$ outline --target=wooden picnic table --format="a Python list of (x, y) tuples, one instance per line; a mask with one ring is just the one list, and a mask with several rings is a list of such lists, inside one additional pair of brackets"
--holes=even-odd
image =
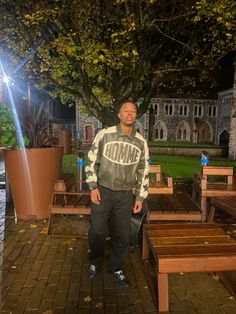
[(205, 216), (207, 213), (207, 198), (219, 197), (228, 196), (236, 196), (236, 185), (235, 178), (233, 172), (233, 167), (209, 166), (203, 166), (201, 175), (195, 175), (194, 181), (193, 198), (195, 198), (196, 190), (199, 190), (201, 194), (201, 208)]
[(212, 223), (174, 223), (160, 224), (145, 224), (143, 230), (143, 245), (142, 256), (145, 273), (155, 301), (157, 303), (159, 312), (167, 312), (169, 308), (168, 283), (168, 274), (172, 273), (187, 272), (212, 272), (236, 270), (236, 241), (229, 237), (222, 228)]
[(201, 209), (191, 198), (187, 193), (182, 192), (178, 192), (173, 194), (166, 194), (148, 195), (146, 202), (148, 211), (147, 218), (148, 222), (157, 221), (171, 221), (169, 220), (176, 221), (184, 220), (193, 221), (204, 221), (204, 216), (202, 213)]
[(236, 196), (222, 196), (220, 197), (213, 197), (211, 200), (211, 205), (210, 216), (209, 221), (213, 221), (215, 210), (218, 209), (223, 211), (232, 216), (236, 218)]

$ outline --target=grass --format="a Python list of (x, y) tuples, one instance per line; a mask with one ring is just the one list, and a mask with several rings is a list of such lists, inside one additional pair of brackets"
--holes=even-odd
[[(152, 154), (151, 159), (153, 164), (160, 164), (162, 171), (167, 172), (175, 179), (192, 179), (195, 171), (201, 171), (200, 160), (200, 156), (199, 158), (195, 157), (182, 156), (166, 155), (160, 155)], [(62, 172), (65, 173), (73, 173), (76, 179), (78, 175), (77, 162), (77, 156), (72, 154), (70, 155), (64, 155), (63, 159), (63, 163)], [(222, 159), (212, 160), (210, 158), (209, 165), (230, 166), (234, 166), (236, 172), (236, 161), (231, 161), (227, 159)]]
[[(158, 155), (154, 154), (150, 156), (153, 164), (160, 164), (161, 168), (164, 172), (168, 172), (172, 177), (176, 179), (180, 178), (185, 179), (189, 179), (193, 178), (194, 172), (198, 171), (199, 172), (201, 171), (200, 158), (194, 157), (183, 156), (165, 155)], [(232, 166), (236, 169), (236, 161), (231, 161), (227, 159), (223, 159), (211, 160), (210, 158), (209, 165), (228, 166)]]

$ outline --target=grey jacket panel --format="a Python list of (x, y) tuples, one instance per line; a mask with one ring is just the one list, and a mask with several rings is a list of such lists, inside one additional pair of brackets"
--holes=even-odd
[(87, 176), (86, 181), (91, 189), (97, 186), (98, 183), (103, 186), (113, 190), (129, 190), (135, 187), (136, 189), (135, 194), (137, 199), (142, 200), (147, 197), (149, 180), (148, 172), (149, 168), (148, 164), (149, 154), (146, 140), (137, 132), (134, 129), (129, 136), (121, 133), (120, 125), (110, 127), (102, 130), (97, 134), (89, 151), (88, 156), (88, 164), (85, 169)]

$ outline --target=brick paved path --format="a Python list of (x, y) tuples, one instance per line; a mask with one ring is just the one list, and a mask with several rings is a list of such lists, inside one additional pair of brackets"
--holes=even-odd
[[(87, 241), (80, 239), (51, 237), (44, 234), (47, 221), (35, 222), (22, 222), (14, 223), (14, 217), (11, 211), (7, 211), (5, 216), (4, 192), (0, 189), (0, 234), (1, 238), (0, 247), (0, 273), (1, 289), (0, 300), (1, 308), (0, 313), (34, 313), (57, 314), (66, 313), (70, 314), (77, 313), (81, 314), (98, 313), (114, 314), (119, 313), (157, 313), (144, 277), (140, 260), (140, 248), (134, 248), (130, 249), (125, 265), (125, 270), (132, 284), (129, 289), (121, 289), (116, 286), (106, 271), (106, 263), (93, 282), (89, 280), (87, 275), (88, 263), (88, 248)], [(212, 273), (176, 274), (170, 275), (170, 313), (210, 313), (214, 314), (221, 313), (236, 313), (236, 303), (225, 288)], [(67, 218), (61, 216), (62, 225)]]

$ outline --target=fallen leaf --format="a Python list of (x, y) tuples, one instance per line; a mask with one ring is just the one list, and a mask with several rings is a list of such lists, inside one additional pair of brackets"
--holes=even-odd
[(228, 299), (230, 300), (234, 300), (236, 299), (232, 296), (229, 296)]
[(30, 228), (35, 229), (33, 228), (37, 228), (37, 224), (30, 224)]
[(87, 302), (91, 302), (91, 300), (92, 300), (90, 296), (88, 296), (84, 298), (84, 301)]
[(29, 240), (28, 239), (27, 244), (31, 244), (32, 242), (33, 241)]
[(12, 269), (16, 269), (16, 266), (12, 265), (14, 266), (11, 266)]
[(22, 229), (18, 232), (21, 233), (23, 233), (27, 230), (23, 229)]
[(46, 227), (42, 229), (40, 233), (41, 234), (46, 234), (46, 236), (48, 232), (48, 228)]
[(97, 304), (96, 302), (96, 308), (100, 309), (103, 308), (103, 303), (102, 302), (98, 302)]
[(212, 279), (216, 281), (219, 281), (220, 280), (219, 276), (215, 275), (211, 277), (213, 278)]
[(53, 314), (53, 310), (46, 310), (46, 311), (41, 314)]
[(62, 241), (63, 246), (64, 245), (67, 245), (71, 247), (72, 246), (73, 246), (75, 240), (73, 239), (69, 239), (71, 240), (66, 240)]

